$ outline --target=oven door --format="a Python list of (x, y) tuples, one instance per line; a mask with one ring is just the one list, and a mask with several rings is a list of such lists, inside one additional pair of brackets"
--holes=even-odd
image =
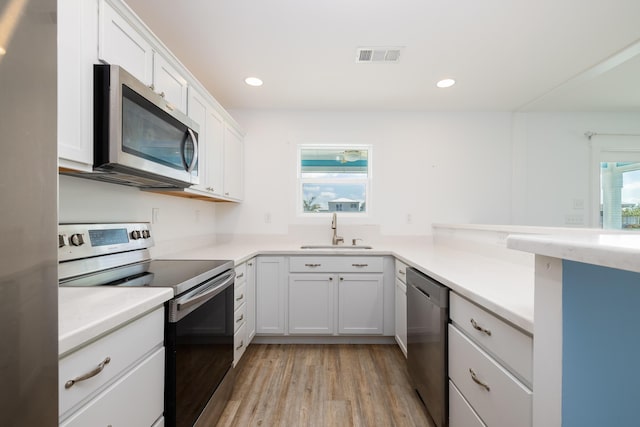
[(233, 313), (234, 271), (230, 270), (168, 302), (167, 307), (167, 322), (165, 334), (166, 356), (165, 401), (165, 421), (168, 426), (192, 426), (231, 367), (233, 360)]

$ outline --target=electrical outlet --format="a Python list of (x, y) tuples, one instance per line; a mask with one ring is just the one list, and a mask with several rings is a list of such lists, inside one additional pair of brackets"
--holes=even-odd
[(267, 224), (271, 223), (271, 214), (269, 213), (265, 213), (264, 218), (264, 222)]
[(408, 213), (407, 215), (406, 213), (406, 220), (407, 224), (412, 224), (412, 214)]
[(198, 223), (200, 222), (200, 210), (195, 210), (195, 222)]
[(158, 223), (159, 221), (159, 208), (152, 208), (151, 223), (154, 224)]
[(569, 214), (565, 215), (565, 225), (569, 225), (573, 226), (584, 225), (584, 216), (581, 214)]

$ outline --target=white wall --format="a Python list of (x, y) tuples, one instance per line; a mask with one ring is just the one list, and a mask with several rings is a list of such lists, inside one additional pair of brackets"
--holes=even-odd
[[(245, 146), (245, 202), (239, 205), (227, 204), (217, 206), (217, 231), (221, 233), (252, 234), (287, 234), (291, 225), (329, 225), (327, 218), (312, 219), (296, 217), (296, 146), (301, 143), (328, 144), (373, 144), (373, 182), (370, 218), (358, 220), (342, 219), (342, 224), (376, 224), (383, 235), (430, 235), (431, 223), (438, 222), (511, 223), (511, 113), (429, 113), (387, 112), (383, 113), (262, 111), (238, 110), (230, 112), (246, 131)], [(407, 222), (408, 213), (412, 218), (412, 223)]]
[(207, 202), (145, 192), (131, 187), (94, 181), (61, 175), (59, 179), (59, 222), (152, 222), (152, 208), (159, 208), (158, 222), (151, 224), (157, 252), (171, 252), (171, 248), (163, 249), (163, 244), (172, 244), (172, 241), (183, 238), (200, 239), (212, 236), (215, 232), (215, 214), (216, 204)]
[[(563, 226), (580, 224), (567, 224), (567, 216), (584, 216), (583, 226), (592, 226), (598, 223), (598, 213), (590, 207), (599, 205), (599, 182), (592, 183), (590, 176), (591, 160), (591, 144), (584, 134), (588, 131), (600, 133), (631, 133), (640, 134), (640, 113), (552, 113), (518, 113), (514, 115), (513, 158), (514, 171), (513, 176), (513, 223), (523, 225)], [(574, 207), (574, 201), (583, 201), (583, 209)], [(615, 144), (616, 137), (608, 137), (609, 141)], [(602, 142), (602, 137), (594, 137), (595, 142), (598, 138)]]

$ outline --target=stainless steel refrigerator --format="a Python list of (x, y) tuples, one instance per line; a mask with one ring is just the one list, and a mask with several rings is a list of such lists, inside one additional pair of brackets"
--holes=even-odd
[(56, 0), (0, 0), (0, 391), (0, 424), (4, 426), (55, 426), (58, 422), (57, 364), (58, 307), (57, 254), (57, 152), (56, 129), (57, 113), (56, 64)]

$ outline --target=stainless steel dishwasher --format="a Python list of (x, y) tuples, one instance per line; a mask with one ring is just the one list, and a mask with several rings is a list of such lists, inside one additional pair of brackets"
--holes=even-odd
[(447, 332), (449, 297), (449, 289), (441, 284), (412, 268), (407, 268), (407, 361), (409, 374), (413, 385), (426, 407), (427, 411), (437, 427), (444, 427), (448, 426), (447, 357)]

